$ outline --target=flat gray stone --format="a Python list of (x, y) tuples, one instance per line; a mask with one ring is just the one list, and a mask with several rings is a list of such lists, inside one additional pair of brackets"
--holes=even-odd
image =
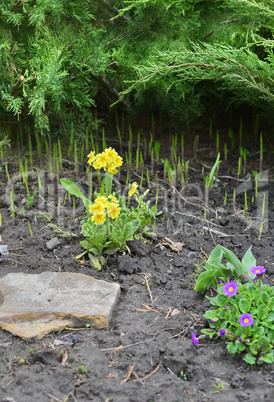
[(120, 285), (99, 280), (83, 274), (75, 273), (51, 272), (45, 272), (41, 274), (10, 273), (0, 279), (0, 290), (4, 299), (3, 303), (0, 307), (0, 327), (8, 331), (25, 339), (40, 339), (50, 332), (62, 330), (67, 327), (71, 328), (82, 327), (89, 323), (93, 328), (102, 329), (108, 329), (109, 323), (113, 309), (117, 302), (120, 294)]

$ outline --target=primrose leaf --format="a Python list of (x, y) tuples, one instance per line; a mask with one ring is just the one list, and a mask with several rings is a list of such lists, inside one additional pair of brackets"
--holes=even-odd
[(268, 313), (269, 311), (267, 306), (263, 304), (258, 307), (258, 317), (262, 320), (266, 319), (268, 317)]
[(203, 329), (200, 331), (204, 334), (208, 335), (210, 338), (210, 339), (214, 337), (214, 335), (217, 335), (217, 332), (213, 329)]
[(140, 219), (137, 219), (132, 222), (127, 222), (124, 228), (123, 233), (123, 237), (124, 241), (125, 241), (131, 238), (136, 231), (137, 231), (140, 226), (141, 222)]
[(261, 356), (261, 359), (266, 363), (270, 363), (270, 364), (274, 363), (274, 355), (273, 351), (269, 353), (265, 353), (267, 354)]
[(213, 320), (217, 320), (215, 319), (219, 320), (218, 315), (218, 314), (217, 310), (207, 310), (204, 315), (204, 317), (210, 320), (212, 319)]
[(204, 272), (198, 277), (196, 285), (194, 289), (196, 291), (203, 293), (209, 288), (212, 283), (216, 282), (216, 277), (215, 279), (216, 273), (216, 269), (214, 269)]
[(229, 353), (233, 354), (237, 353), (238, 349), (236, 345), (233, 344), (235, 343), (230, 342), (229, 344), (228, 342), (227, 348), (229, 352)]
[(256, 360), (256, 359), (252, 354), (248, 353), (247, 353), (243, 359), (246, 362), (251, 365), (255, 364)]
[(215, 263), (213, 264), (218, 265), (222, 260), (223, 254), (220, 246), (218, 244), (213, 250), (210, 255), (207, 261), (208, 264)]
[(242, 273), (242, 265), (241, 263), (234, 253), (228, 249), (222, 246), (220, 246), (224, 256), (227, 260), (229, 262), (234, 266), (235, 270), (235, 272), (234, 273), (236, 278), (237, 278), (241, 277)]
[(249, 299), (245, 298), (241, 298), (239, 302), (239, 307), (242, 313), (248, 313), (250, 310), (251, 304)]
[(274, 297), (271, 297), (268, 302), (267, 307), (268, 305), (269, 310), (274, 311)]
[(62, 185), (66, 190), (69, 194), (73, 195), (79, 198), (86, 198), (84, 194), (81, 191), (77, 185), (72, 181), (68, 179), (62, 178), (60, 181)]
[(256, 266), (256, 260), (251, 251), (252, 246), (250, 246), (250, 247), (246, 252), (242, 260), (242, 264), (243, 272), (246, 274), (251, 275), (249, 276), (253, 279), (256, 275), (254, 275), (250, 274), (250, 268), (254, 266)]

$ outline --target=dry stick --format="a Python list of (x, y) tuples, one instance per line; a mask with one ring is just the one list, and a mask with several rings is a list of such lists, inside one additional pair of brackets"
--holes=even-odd
[(134, 365), (129, 367), (128, 369), (128, 373), (126, 377), (119, 383), (122, 384), (128, 381), (130, 378), (133, 372), (133, 370), (135, 366), (135, 363)]
[(197, 207), (201, 209), (203, 209), (205, 208), (210, 211), (215, 212), (215, 210), (211, 209), (204, 201), (194, 197), (191, 198), (194, 198), (200, 201), (204, 206), (198, 205), (200, 204), (193, 203), (189, 201), (184, 197), (183, 196), (173, 185), (172, 188), (185, 202), (189, 204)]
[(208, 230), (212, 239), (213, 242), (216, 248), (217, 245), (216, 242), (212, 234), (212, 232), (214, 231), (210, 230), (209, 225), (208, 223)]
[(189, 326), (179, 333), (168, 338), (171, 339), (177, 337), (184, 334), (193, 324), (192, 321), (189, 325)]
[(240, 235), (238, 234), (226, 234), (216, 230), (208, 228), (208, 227), (203, 226), (202, 229), (206, 230), (220, 236), (225, 237), (232, 237)]
[(161, 366), (161, 362), (160, 362), (155, 369), (150, 372), (149, 374), (144, 377), (140, 378), (138, 378), (142, 381), (150, 377), (158, 371)]
[(146, 286), (148, 290), (152, 305), (153, 305), (155, 301), (156, 301), (158, 297), (155, 299), (153, 299), (152, 292), (151, 292), (148, 280), (148, 276), (149, 278), (148, 274), (144, 274), (143, 273), (146, 284)]
[(50, 394), (48, 394), (48, 396), (57, 402), (64, 402), (59, 399)]

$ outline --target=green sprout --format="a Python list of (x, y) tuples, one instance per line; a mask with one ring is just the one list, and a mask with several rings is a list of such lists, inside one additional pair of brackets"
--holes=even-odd
[(76, 371), (77, 375), (82, 376), (82, 375), (86, 375), (88, 373), (88, 369), (87, 369), (83, 366), (79, 365), (76, 369)]

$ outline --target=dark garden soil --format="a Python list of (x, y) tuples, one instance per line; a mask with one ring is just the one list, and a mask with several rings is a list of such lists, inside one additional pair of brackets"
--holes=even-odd
[[(128, 242), (129, 252), (108, 256), (106, 264), (101, 271), (92, 269), (88, 261), (74, 259), (83, 251), (79, 243), (82, 239), (80, 222), (84, 215), (84, 209), (78, 203), (74, 220), (72, 202), (69, 198), (58, 212), (58, 197), (64, 197), (64, 191), (57, 187), (57, 180), (46, 173), (40, 172), (43, 189), (38, 192), (31, 209), (26, 209), (26, 190), (18, 175), (18, 161), (8, 157), (9, 174), (15, 191), (15, 223), (12, 219), (9, 200), (11, 188), (4, 166), (0, 173), (1, 245), (7, 245), (10, 254), (0, 256), (0, 273), (2, 277), (11, 272), (40, 273), (47, 271), (77, 272), (121, 284), (121, 296), (113, 314), (109, 331), (88, 329), (65, 331), (51, 334), (39, 341), (25, 341), (0, 329), (0, 401), (21, 402), (78, 401), (141, 401), (274, 401), (274, 367), (266, 364), (251, 366), (242, 360), (243, 355), (230, 355), (226, 348), (226, 340), (222, 338), (211, 340), (201, 334), (200, 330), (208, 325), (203, 315), (210, 305), (205, 296), (194, 291), (195, 278), (201, 270), (206, 259), (217, 243), (227, 247), (241, 259), (250, 245), (258, 264), (268, 268), (262, 281), (273, 284), (274, 278), (273, 238), (274, 230), (274, 178), (272, 155), (265, 158), (264, 167), (266, 180), (259, 183), (258, 208), (250, 199), (255, 195), (254, 182), (245, 175), (237, 182), (237, 157), (231, 158), (227, 167), (223, 162), (220, 168), (218, 185), (210, 190), (206, 216), (204, 212), (202, 165), (207, 174), (215, 161), (215, 152), (206, 150), (204, 159), (190, 160), (189, 181), (184, 193), (170, 189), (168, 183), (163, 183), (163, 166), (155, 166), (159, 179), (159, 192), (158, 209), (165, 212), (165, 222), (159, 217), (155, 229), (158, 237)], [(264, 229), (260, 240), (258, 240), (263, 193), (267, 193)], [(72, 232), (79, 237), (60, 237), (47, 223), (52, 223), (67, 232)], [(29, 191), (39, 190), (35, 171), (29, 178)], [(258, 154), (249, 160), (247, 171), (258, 170)], [(154, 203), (156, 174), (150, 177), (150, 198)], [(64, 162), (64, 177), (73, 178), (72, 165)], [(80, 175), (77, 180), (84, 190), (88, 190), (85, 174)], [(56, 339), (73, 341), (72, 345), (52, 346)], [(243, 215), (245, 187), (247, 191), (249, 210)], [(191, 338), (193, 332), (197, 334), (200, 343), (198, 347), (193, 345)], [(48, 249), (46, 243), (52, 238), (57, 238), (53, 249)], [(140, 174), (131, 171), (131, 181), (139, 181)], [(83, 365), (87, 374), (80, 375), (75, 370)], [(232, 206), (233, 187), (236, 187), (236, 205)], [(184, 244), (179, 253), (172, 242)], [(126, 172), (122, 169), (120, 183), (125, 181)], [(223, 206), (225, 190), (228, 195), (227, 205)], [(28, 221), (31, 225), (33, 238), (30, 234)], [(207, 295), (215, 295), (214, 290), (210, 290)]]

